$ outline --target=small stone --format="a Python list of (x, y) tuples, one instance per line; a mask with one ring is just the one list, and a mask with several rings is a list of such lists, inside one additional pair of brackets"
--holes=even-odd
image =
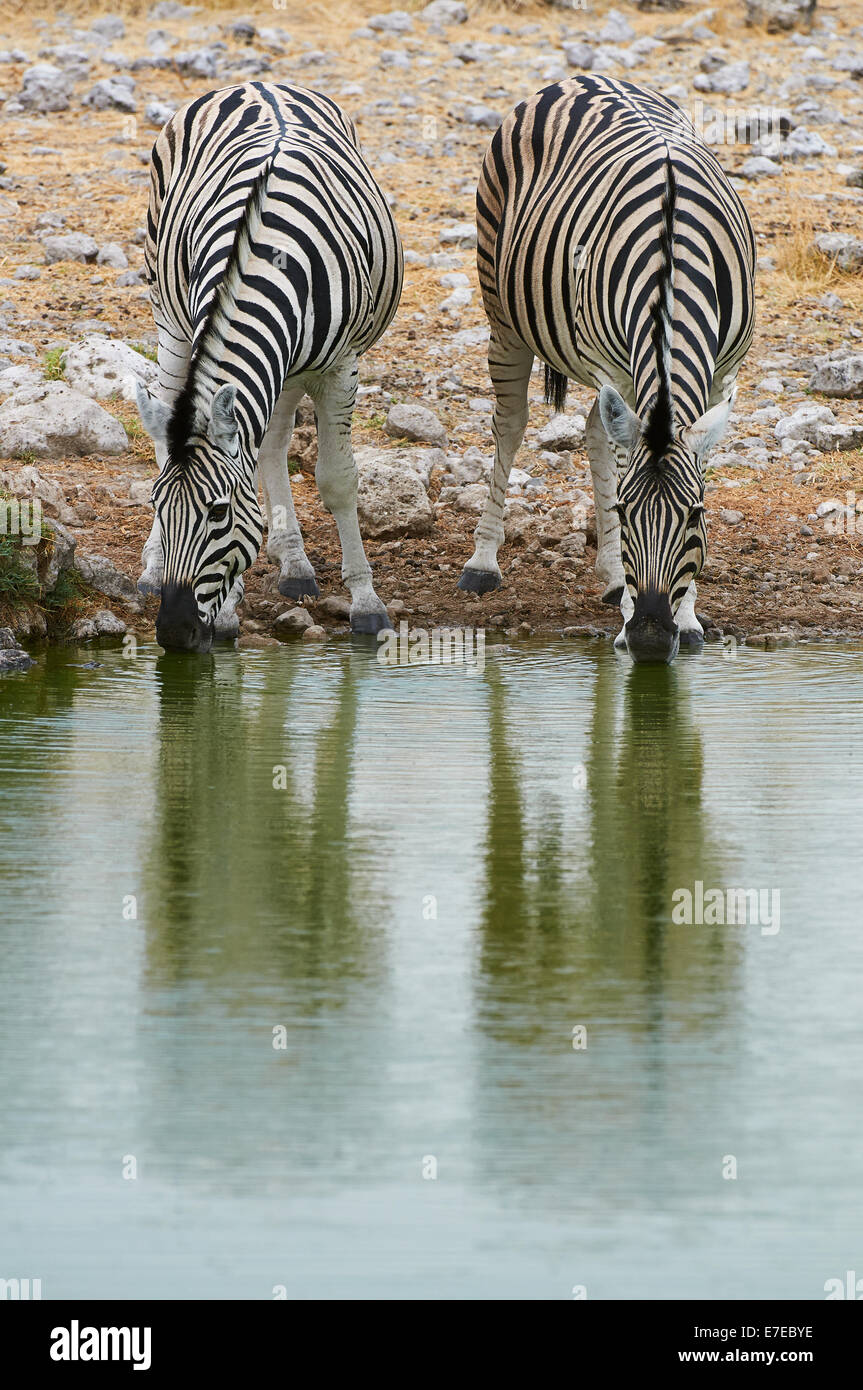
[(468, 17), (468, 10), (466, 5), (459, 0), (433, 0), (420, 11), (419, 18), (427, 23), (434, 24), (450, 25), (466, 23)]
[(125, 74), (102, 79), (82, 98), (82, 104), (101, 111), (113, 109), (134, 112), (136, 108), (136, 101), (134, 95), (134, 80)]
[(455, 245), (464, 249), (469, 249), (476, 246), (476, 230), (474, 224), (469, 222), (462, 222), (450, 226), (441, 230), (439, 237), (440, 242), (445, 245)]
[(48, 382), (41, 385), (15, 391), (0, 407), (0, 454), (9, 457), (19, 457), (28, 453), (44, 458), (61, 458), (67, 455), (83, 456), (93, 454), (114, 456), (124, 453), (128, 447), (128, 438), (121, 422), (87, 397), (62, 382)]
[(340, 595), (330, 595), (320, 601), (317, 606), (320, 612), (332, 618), (342, 620), (349, 620), (351, 606), (350, 601)]
[(726, 94), (744, 90), (750, 83), (750, 71), (748, 63), (740, 61), (724, 64), (714, 71), (699, 73), (693, 80), (693, 84), (696, 89), (703, 92)]
[(276, 617), (273, 625), (279, 632), (296, 633), (301, 633), (314, 625), (314, 620), (304, 607), (299, 606), (286, 610)]
[(97, 264), (125, 270), (128, 266), (128, 260), (121, 246), (117, 243), (109, 242), (101, 247), (97, 256)]
[(124, 20), (119, 16), (107, 15), (94, 19), (90, 26), (90, 31), (102, 37), (113, 41), (124, 38), (126, 30)]
[(62, 261), (81, 261), (87, 263), (95, 262), (99, 249), (98, 244), (91, 236), (81, 233), (69, 233), (46, 237), (43, 242), (46, 263), (51, 264)]
[(722, 521), (729, 525), (734, 526), (740, 524), (743, 520), (743, 513), (732, 509), (721, 508), (719, 514)]
[(472, 104), (464, 108), (462, 119), (468, 124), (478, 127), (496, 130), (501, 123), (501, 116), (492, 108), (479, 104)]
[(572, 67), (582, 70), (590, 70), (594, 64), (595, 49), (586, 42), (564, 42), (562, 46), (567, 62)]
[(120, 571), (109, 558), (95, 554), (78, 554), (75, 558), (75, 567), (86, 584), (95, 591), (111, 598), (119, 599), (135, 611), (142, 611), (143, 601), (131, 579)]
[(100, 401), (118, 395), (132, 403), (136, 398), (136, 385), (138, 380), (147, 386), (154, 386), (158, 372), (156, 364), (141, 353), (124, 343), (110, 339), (103, 334), (88, 334), (80, 342), (73, 344), (64, 352), (62, 360), (66, 382), (72, 388)]
[(53, 64), (42, 63), (26, 69), (22, 75), (22, 87), (16, 98), (17, 105), (23, 109), (45, 114), (68, 110), (71, 87), (71, 76)]
[(536, 437), (540, 447), (555, 451), (579, 449), (583, 444), (585, 431), (585, 418), (578, 414), (557, 414), (539, 430)]
[(27, 671), (36, 663), (26, 652), (19, 648), (0, 650), (0, 675)]
[(411, 15), (406, 12), (398, 10), (373, 16), (365, 21), (367, 27), (375, 32), (388, 33), (403, 33), (410, 32), (413, 28), (413, 21)]
[(446, 431), (441, 421), (430, 409), (417, 403), (400, 403), (392, 406), (388, 414), (384, 428), (386, 433), (392, 438), (405, 438), (443, 448), (446, 444)]
[(744, 161), (741, 171), (743, 177), (750, 180), (755, 180), (766, 177), (775, 177), (782, 174), (782, 164), (765, 156), (754, 156)]
[(809, 381), (809, 388), (834, 398), (863, 398), (863, 353), (840, 352), (840, 354), (816, 359), (816, 364)]
[(313, 624), (304, 630), (302, 637), (302, 641), (327, 641), (327, 633), (324, 627), (319, 625)]
[(840, 270), (854, 272), (863, 270), (863, 241), (847, 234), (833, 233), (823, 233), (816, 236), (811, 248), (823, 255), (834, 260)]
[(126, 623), (107, 608), (96, 612), (92, 618), (99, 636), (123, 636), (127, 630)]

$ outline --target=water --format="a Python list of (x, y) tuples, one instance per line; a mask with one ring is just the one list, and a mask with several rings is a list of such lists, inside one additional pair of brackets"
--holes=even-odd
[[(863, 940), (859, 883), (863, 782), (859, 745), (863, 653), (825, 645), (725, 659), (717, 647), (668, 669), (635, 668), (600, 644), (528, 643), (489, 658), (483, 675), (452, 668), (384, 669), (371, 645), (344, 640), (186, 659), (143, 647), (137, 657), (63, 648), (42, 655), (41, 670), (0, 682), (0, 1277), (42, 1278), (43, 1297), (344, 1297), (569, 1299), (583, 1285), (590, 1298), (824, 1298), (824, 1281), (863, 1268), (860, 1191)], [(781, 891), (781, 925), (675, 925), (672, 894), (697, 883)]]

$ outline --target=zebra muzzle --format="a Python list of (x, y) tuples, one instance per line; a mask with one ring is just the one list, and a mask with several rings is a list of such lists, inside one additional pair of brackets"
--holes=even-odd
[(158, 643), (166, 650), (209, 652), (213, 639), (213, 624), (202, 621), (194, 591), (190, 585), (170, 585), (162, 588), (160, 608), (156, 623), (156, 635)]
[(679, 649), (679, 630), (674, 620), (668, 596), (657, 594), (639, 595), (634, 612), (625, 629), (627, 650), (635, 662), (672, 662)]

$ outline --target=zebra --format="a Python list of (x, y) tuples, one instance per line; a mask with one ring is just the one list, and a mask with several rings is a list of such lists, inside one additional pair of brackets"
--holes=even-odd
[(535, 356), (545, 364), (545, 396), (558, 412), (564, 407), (569, 377), (599, 390), (586, 421), (585, 438), (593, 481), (597, 531), (597, 571), (606, 604), (620, 605), (625, 625), (614, 644), (638, 660), (674, 660), (681, 642), (695, 647), (704, 639), (695, 611), (695, 582), (705, 559), (704, 457), (728, 426), (738, 371), (753, 334), (755, 242), (749, 217), (718, 163), (677, 104), (659, 94), (603, 76), (584, 75), (553, 83), (516, 107), (495, 134), (484, 161), (477, 191), (477, 254), (479, 278), (490, 329), (488, 361), (495, 397), (493, 428), (495, 454), (490, 493), (474, 535), (475, 549), (459, 580), (459, 588), (482, 594), (501, 585), (497, 554), (503, 535), (503, 508), (508, 477), (528, 420), (528, 387)]
[(145, 262), (158, 338), (157, 391), (136, 388), (140, 418), (154, 442), (159, 473), (151, 493), (156, 515), (143, 551), (139, 590), (161, 595), (156, 638), (166, 648), (207, 651), (215, 637), (233, 637), (238, 630), (237, 605), (243, 594), (243, 573), (258, 555), (264, 530), (257, 481), (260, 474), (268, 525), (267, 557), (280, 565), (279, 591), (290, 598), (317, 597), (320, 591), (297, 524), (286, 462), (297, 404), (306, 391), (315, 405), (318, 439), (316, 479), (322, 500), (335, 518), (342, 551), (342, 576), (351, 594), (350, 627), (370, 634), (392, 625), (374, 590), (357, 518), (357, 473), (349, 436), (357, 388), (357, 358), (379, 338), (395, 315), (404, 275), (401, 243), (389, 207), (360, 151), (353, 121), (328, 97), (299, 87), (250, 81), (201, 96), (180, 108), (161, 130), (152, 151)]

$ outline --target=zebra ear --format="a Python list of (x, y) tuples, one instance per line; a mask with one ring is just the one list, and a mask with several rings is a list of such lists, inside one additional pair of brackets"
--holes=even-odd
[(215, 394), (212, 402), (210, 419), (207, 433), (212, 442), (230, 454), (236, 453), (238, 445), (238, 428), (235, 411), (236, 388), (232, 385), (225, 384)]
[(721, 439), (726, 430), (736, 393), (736, 389), (729, 397), (707, 411), (703, 416), (681, 432), (681, 438), (684, 444), (700, 459)]
[(629, 454), (641, 434), (641, 424), (638, 418), (621, 396), (613, 387), (606, 385), (601, 388), (599, 395), (599, 410), (602, 423), (611, 442), (623, 448)]
[(148, 435), (156, 442), (166, 444), (167, 440), (168, 425), (171, 417), (171, 408), (152, 394), (138, 379), (136, 385), (136, 397), (139, 414), (142, 424)]

